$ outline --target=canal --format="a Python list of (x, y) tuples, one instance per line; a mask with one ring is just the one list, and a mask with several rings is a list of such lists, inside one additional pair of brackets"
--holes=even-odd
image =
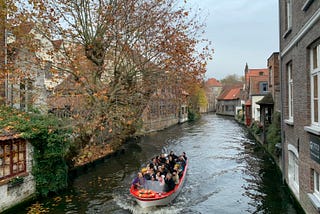
[[(87, 213), (113, 213), (117, 214), (136, 213), (188, 213), (192, 214), (197, 213), (237, 214), (242, 213), (302, 213), (296, 207), (283, 184), (275, 164), (258, 144), (254, 141), (243, 127), (230, 118), (210, 114), (203, 116), (201, 120), (193, 123), (187, 123), (175, 126), (166, 130), (143, 137), (138, 143), (128, 143), (124, 153), (106, 160), (102, 163), (91, 168), (74, 180), (71, 188), (64, 194), (40, 201), (29, 206), (22, 207), (18, 213), (25, 213), (36, 210), (48, 213), (60, 214)], [(129, 186), (140, 167), (154, 156), (172, 150), (179, 154), (185, 151), (189, 159), (189, 166), (185, 184), (180, 194), (170, 206), (145, 209), (140, 208), (129, 194)]]

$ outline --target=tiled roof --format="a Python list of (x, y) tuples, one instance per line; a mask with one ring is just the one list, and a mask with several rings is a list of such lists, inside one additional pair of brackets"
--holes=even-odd
[(224, 89), (218, 98), (218, 100), (235, 100), (241, 98), (239, 97), (240, 93), (240, 92), (242, 88), (242, 87), (235, 87), (231, 88), (228, 88)]
[(9, 132), (2, 129), (0, 129), (0, 141), (4, 141), (14, 139), (20, 138), (21, 137), (20, 134)]
[(209, 87), (222, 87), (222, 85), (219, 81), (214, 78), (210, 78), (206, 81), (206, 85)]

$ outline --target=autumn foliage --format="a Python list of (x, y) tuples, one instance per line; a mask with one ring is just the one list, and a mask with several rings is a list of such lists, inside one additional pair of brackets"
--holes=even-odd
[[(35, 78), (39, 73), (33, 66), (40, 66), (40, 70), (50, 77), (52, 87), (46, 101), (46, 110), (53, 112), (67, 107), (72, 125), (78, 138), (87, 144), (98, 143), (113, 140), (115, 145), (136, 132), (139, 127), (141, 114), (157, 89), (172, 87), (178, 103), (181, 91), (187, 91), (190, 85), (200, 81), (206, 70), (206, 62), (211, 56), (212, 50), (208, 48), (209, 43), (201, 37), (203, 26), (196, 15), (186, 8), (186, 3), (176, 0), (70, 0), (10, 0), (3, 4), (7, 18), (4, 23), (5, 27), (14, 34), (15, 40), (11, 43), (9, 49), (10, 55), (5, 72), (10, 78), (11, 82)], [(203, 50), (196, 48), (202, 43)], [(35, 97), (30, 97), (30, 101), (35, 100)]]

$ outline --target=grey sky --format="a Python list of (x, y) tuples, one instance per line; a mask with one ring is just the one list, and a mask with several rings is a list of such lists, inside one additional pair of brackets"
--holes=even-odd
[(208, 62), (206, 77), (208, 78), (213, 77), (221, 79), (230, 74), (243, 75), (245, 64), (247, 61), (249, 68), (267, 68), (267, 60), (273, 52), (279, 51), (279, 38), (278, 34), (279, 30), (278, 15), (278, 0), (187, 0), (188, 4), (194, 8), (202, 8), (201, 16), (205, 17), (206, 29), (205, 37), (212, 41), (214, 50), (213, 60)]

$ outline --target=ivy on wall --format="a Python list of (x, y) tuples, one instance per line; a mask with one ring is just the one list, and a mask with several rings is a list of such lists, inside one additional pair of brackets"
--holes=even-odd
[(55, 117), (49, 115), (29, 114), (7, 107), (0, 107), (0, 129), (4, 132), (21, 134), (21, 137), (29, 141), (34, 146), (34, 152), (33, 156), (34, 164), (32, 168), (32, 173), (35, 178), (37, 193), (42, 196), (46, 196), (51, 192), (57, 192), (67, 187), (68, 168), (66, 162), (66, 158), (70, 145), (70, 135), (72, 130), (65, 128), (64, 121)]

